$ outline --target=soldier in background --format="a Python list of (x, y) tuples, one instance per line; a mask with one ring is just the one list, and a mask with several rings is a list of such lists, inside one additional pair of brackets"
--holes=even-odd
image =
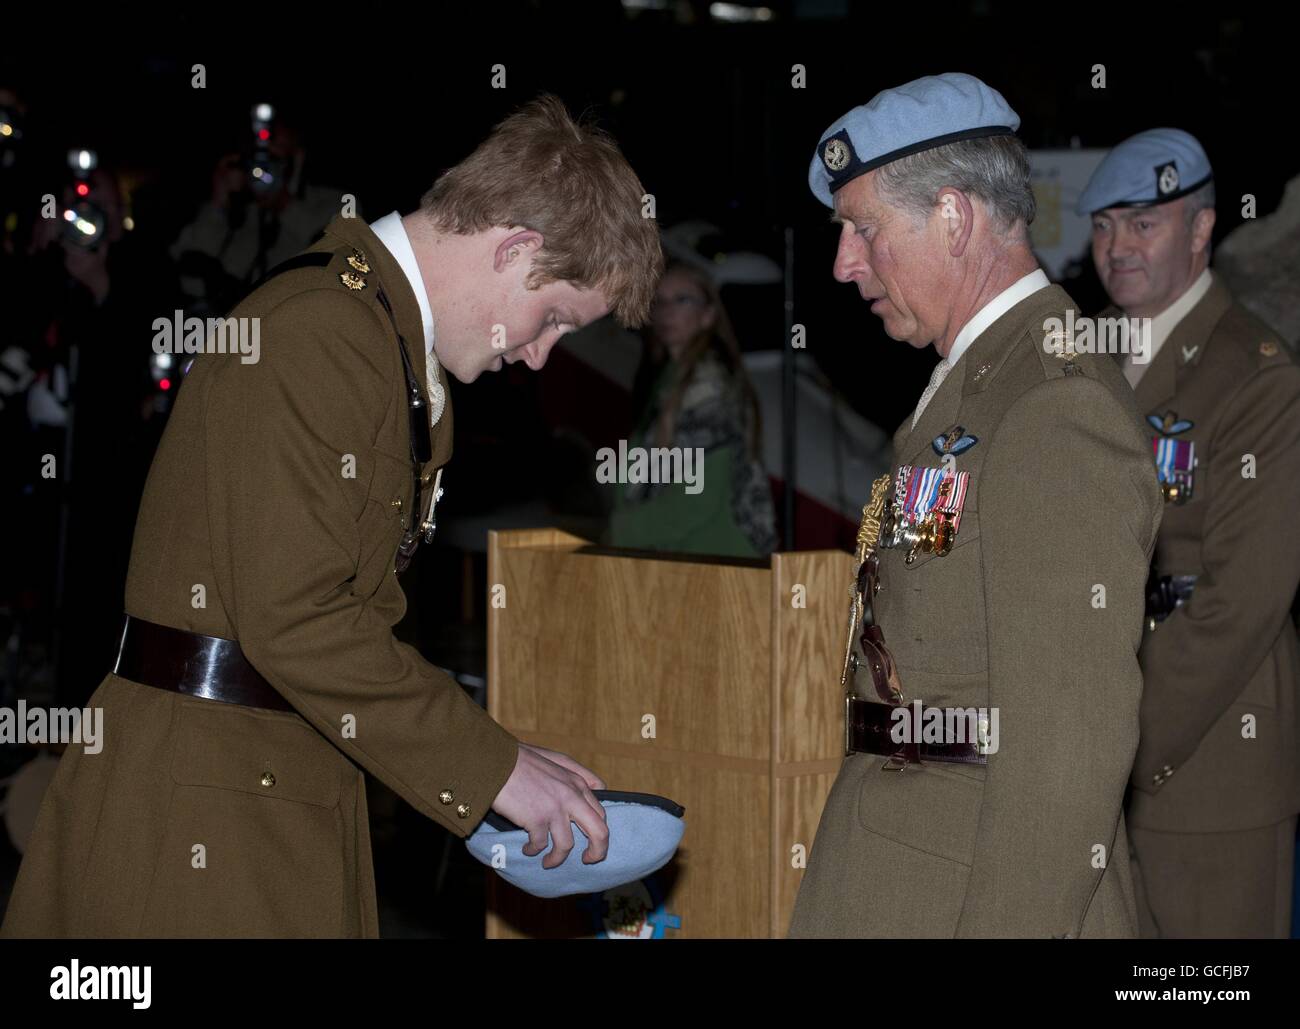
[(1297, 701), (1298, 646), (1289, 612), (1300, 578), (1300, 540), (1293, 527), (1300, 504), (1300, 370), (1274, 331), (1239, 305), (1209, 266), (1215, 197), (1211, 166), (1200, 143), (1185, 131), (1163, 128), (1139, 133), (1116, 146), (1098, 167), (1078, 203), (1078, 212), (1091, 216), (1093, 261), (1115, 307), (1103, 313), (1150, 320), (1143, 361), (1119, 355), (1150, 434), (1165, 506), (1149, 590), (1147, 629), (1140, 655), (1145, 684), (1141, 708), (1141, 734), (1129, 807), (1143, 937), (1288, 937), (1290, 929), (1294, 842), (1300, 801), (1300, 705)]
[(190, 314), (221, 316), (273, 267), (296, 254), (315, 241), (341, 207), (343, 190), (311, 181), (308, 154), (299, 129), (267, 104), (255, 106), (249, 144), (221, 156), (211, 174), (211, 193), (171, 246)]
[(590, 840), (582, 861), (602, 861), (609, 840), (596, 775), (563, 754), (523, 744), (476, 706), (457, 684), (392, 635), (407, 603), (396, 575), (434, 530), (433, 506), (453, 442), (447, 375), (466, 383), (516, 360), (538, 371), (561, 336), (611, 312), (632, 326), (646, 318), (662, 262), (657, 228), (640, 214), (644, 189), (611, 138), (573, 122), (558, 99), (542, 98), (508, 118), (465, 160), (439, 177), (417, 211), (366, 223), (338, 216), (312, 250), (293, 259), (231, 312), (237, 325), (259, 324), (260, 350), (196, 355), (153, 463), (137, 522), (126, 591), (126, 623), (116, 666), (89, 701), (109, 727), (98, 754), (70, 745), (45, 796), (0, 933), (6, 936), (377, 936), (379, 928), (363, 775), (376, 776), (421, 813), (458, 836), (468, 836), (491, 808), (529, 831), (529, 856), (553, 846), (542, 864), (552, 869), (570, 856), (575, 821)]

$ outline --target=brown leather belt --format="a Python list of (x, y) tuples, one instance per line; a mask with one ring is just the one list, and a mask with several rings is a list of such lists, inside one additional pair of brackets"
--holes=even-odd
[(913, 744), (899, 744), (890, 735), (897, 723), (893, 711), (904, 712), (900, 717), (911, 722), (914, 710), (910, 707), (897, 707), (849, 697), (847, 701), (847, 744), (850, 752), (906, 757), (911, 760), (987, 765), (987, 755), (980, 752), (976, 742), (921, 742), (926, 712), (923, 708), (922, 724), (911, 727), (910, 734)]
[(248, 661), (237, 641), (197, 634), (127, 616), (114, 674), (137, 683), (202, 699), (271, 710), (290, 711), (295, 710)]

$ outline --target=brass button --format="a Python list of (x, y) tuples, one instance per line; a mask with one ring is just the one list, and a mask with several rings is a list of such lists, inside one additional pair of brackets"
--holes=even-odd
[(432, 480), (433, 476), (433, 472), (426, 472), (420, 476), (421, 485), (428, 486)]
[(403, 505), (402, 499), (400, 497), (394, 498), (391, 502), (391, 506), (396, 509), (400, 511)]
[(276, 782), (275, 776), (269, 770), (263, 773), (260, 782), (263, 787), (273, 787)]
[(456, 809), (459, 817), (463, 819), (469, 816), (470, 812), (470, 805), (462, 802)]
[(440, 792), (439, 797), (440, 802), (444, 805), (448, 805), (452, 803), (454, 799), (453, 791), (444, 789), (444, 790)]

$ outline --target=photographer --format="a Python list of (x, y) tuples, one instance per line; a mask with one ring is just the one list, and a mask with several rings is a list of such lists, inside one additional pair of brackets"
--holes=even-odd
[[(132, 504), (107, 499), (138, 496), (162, 427), (161, 402), (167, 392), (151, 370), (148, 328), (159, 307), (158, 297), (176, 296), (165, 257), (126, 231), (125, 201), (115, 171), (100, 167), (92, 151), (73, 151), (72, 161), (82, 165), (58, 197), (56, 216), (39, 218), (31, 235), (21, 285), (27, 316), (18, 335), (33, 377), (27, 389), (18, 465), (23, 485), (19, 507), (25, 540), (46, 542), (23, 549), (40, 559), (25, 559), (19, 577), (41, 624), (47, 624), (59, 640), (58, 697), (77, 704), (89, 695), (116, 642), (134, 512)], [(52, 476), (43, 473), (52, 455)]]
[(280, 120), (269, 104), (258, 104), (254, 109), (250, 142), (243, 149), (224, 153), (213, 168), (209, 199), (201, 205), (194, 220), (183, 228), (172, 247), (189, 311), (201, 317), (224, 315), (267, 270), (304, 249), (318, 237), (333, 216), (339, 213), (342, 190), (311, 184), (306, 175), (307, 155), (297, 128)]

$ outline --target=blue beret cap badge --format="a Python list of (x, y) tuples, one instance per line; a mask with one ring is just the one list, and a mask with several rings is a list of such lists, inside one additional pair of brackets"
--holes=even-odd
[(1157, 180), (1157, 192), (1159, 196), (1163, 197), (1178, 191), (1180, 180), (1176, 166), (1172, 161), (1156, 168)]
[(848, 143), (845, 139), (833, 137), (826, 141), (823, 150), (823, 162), (832, 173), (842, 171), (849, 165), (851, 158), (851, 151)]

